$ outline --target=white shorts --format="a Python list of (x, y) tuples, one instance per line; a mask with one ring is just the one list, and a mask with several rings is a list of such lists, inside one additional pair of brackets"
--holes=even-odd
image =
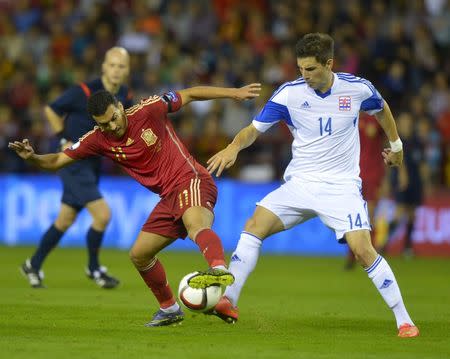
[(324, 224), (335, 231), (336, 237), (342, 243), (344, 235), (348, 232), (363, 229), (371, 230), (366, 200), (363, 199), (360, 186), (356, 183), (334, 184), (319, 182), (311, 182), (301, 181), (294, 179), (285, 183), (262, 199), (262, 200), (256, 204), (269, 210), (279, 217), (286, 230), (296, 225), (304, 222), (318, 215)]

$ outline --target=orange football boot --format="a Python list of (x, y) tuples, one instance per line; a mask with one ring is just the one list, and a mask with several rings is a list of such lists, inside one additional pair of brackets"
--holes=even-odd
[(408, 323), (404, 323), (406, 324), (402, 324), (399, 328), (398, 336), (404, 338), (415, 337), (419, 336), (419, 330), (417, 326), (412, 325)]
[(230, 324), (235, 324), (238, 319), (239, 312), (238, 307), (233, 305), (227, 296), (222, 296), (221, 298), (214, 308), (210, 314), (216, 315), (218, 317), (226, 322)]

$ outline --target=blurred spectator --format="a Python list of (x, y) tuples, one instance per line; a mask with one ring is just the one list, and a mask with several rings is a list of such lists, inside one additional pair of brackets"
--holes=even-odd
[(39, 21), (41, 13), (39, 8), (33, 5), (31, 0), (16, 0), (14, 2), (13, 19), (15, 27), (19, 33), (23, 33), (25, 32)]
[(450, 145), (450, 93), (447, 93), (446, 106), (440, 113), (439, 117), (437, 119), (437, 126), (439, 130), (444, 144), (449, 145)]
[(1, 16), (3, 17), (0, 18), (3, 22), (2, 27), (2, 34), (1, 36), (2, 40), (0, 43), (5, 52), (6, 57), (10, 60), (14, 62), (18, 62), (24, 54), (25, 50), (25, 39), (15, 28), (10, 18)]
[[(187, 112), (190, 112), (189, 115), (182, 117), (177, 126), (177, 133), (180, 138), (186, 147), (191, 151), (195, 151), (197, 144), (198, 139), (196, 135), (196, 130), (195, 121), (192, 115), (192, 111), (187, 110)], [(205, 164), (201, 161), (198, 161), (203, 165)], [(199, 157), (196, 158), (199, 159)]]
[(272, 12), (271, 31), (274, 37), (279, 41), (287, 41), (291, 38), (292, 34), (292, 23), (293, 19), (292, 18), (291, 9), (288, 2), (284, 1), (280, 1), (273, 4)]
[(263, 14), (258, 12), (253, 12), (249, 14), (248, 21), (244, 36), (250, 45), (252, 52), (255, 56), (262, 56), (276, 45), (276, 41), (272, 35), (266, 27), (266, 23), (264, 20)]
[(423, 148), (424, 153), (423, 153), (426, 166), (423, 166), (422, 173), (424, 181), (425, 193), (431, 191), (432, 187), (438, 183), (441, 177), (441, 168), (442, 158), (441, 139), (437, 129), (433, 128), (431, 120), (427, 117), (423, 116), (416, 119), (417, 123), (416, 129), (417, 137)]
[(404, 96), (408, 83), (406, 76), (406, 69), (404, 64), (400, 61), (397, 60), (390, 64), (384, 77), (382, 81), (383, 88), (383, 92), (387, 98), (391, 99), (393, 109), (398, 110)]
[(450, 44), (450, 3), (446, 0), (423, 0), (430, 15), (428, 19), (428, 23), (433, 33), (434, 38), (441, 48), (447, 48)]
[(36, 94), (35, 87), (33, 83), (28, 79), (26, 74), (20, 71), (15, 73), (11, 79), (9, 88), (8, 93), (8, 102), (12, 109), (12, 110), (17, 111), (18, 114), (24, 116), (23, 119), (27, 118), (25, 115), (28, 107)]
[(143, 32), (151, 36), (156, 36), (161, 34), (162, 30), (162, 20), (157, 10), (150, 6), (146, 6), (145, 2), (137, 1), (132, 5), (134, 6), (133, 10), (137, 17), (136, 22), (138, 30)]
[(243, 106), (239, 103), (232, 101), (228, 100), (223, 102), (223, 106), (222, 123), (222, 130), (229, 138), (233, 138), (239, 131), (241, 129), (246, 126), (250, 123), (252, 119), (251, 112), (251, 108), (248, 106)]
[(64, 30), (64, 25), (61, 21), (57, 21), (53, 23), (51, 28), (50, 43), (50, 50), (53, 61), (57, 64), (61, 62), (66, 58), (67, 58), (72, 54), (70, 54), (72, 43), (72, 38), (69, 33)]
[(145, 54), (151, 45), (151, 41), (150, 37), (148, 33), (141, 30), (138, 25), (137, 21), (132, 21), (126, 25), (123, 34), (119, 37), (118, 42), (119, 46), (126, 48), (131, 54)]
[(193, 27), (193, 20), (189, 11), (186, 11), (183, 2), (178, 0), (174, 0), (169, 2), (167, 8), (166, 13), (163, 17), (163, 21), (166, 31), (182, 46), (187, 46), (190, 39), (191, 30)]
[(433, 87), (428, 104), (429, 108), (429, 112), (436, 118), (443, 112), (448, 105), (448, 94), (450, 93), (448, 85), (448, 77), (442, 72), (437, 72), (434, 77)]
[(200, 163), (205, 166), (209, 158), (228, 145), (229, 139), (223, 132), (221, 126), (221, 121), (219, 115), (216, 113), (212, 113), (206, 117), (203, 127), (197, 140), (196, 141), (194, 149), (197, 154), (197, 158)]
[(444, 149), (444, 166), (443, 164), (444, 172), (444, 185), (448, 188), (450, 188), (450, 145), (448, 144), (447, 143)]
[(447, 94), (446, 107), (440, 114), (437, 120), (437, 125), (442, 142), (442, 171), (442, 181), (445, 186), (450, 188), (450, 93)]

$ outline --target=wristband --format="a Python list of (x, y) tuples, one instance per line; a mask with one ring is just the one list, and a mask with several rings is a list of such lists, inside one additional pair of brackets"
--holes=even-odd
[(389, 141), (391, 149), (391, 151), (395, 153), (403, 150), (403, 146), (402, 142), (400, 138), (396, 139), (398, 140), (392, 141), (394, 142)]

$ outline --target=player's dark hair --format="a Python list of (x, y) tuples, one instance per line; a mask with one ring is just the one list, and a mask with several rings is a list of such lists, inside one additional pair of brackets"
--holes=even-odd
[(87, 104), (87, 110), (90, 116), (99, 116), (103, 115), (111, 104), (117, 106), (118, 101), (114, 95), (109, 92), (105, 90), (100, 90), (91, 95), (88, 99)]
[(332, 37), (327, 34), (321, 33), (310, 33), (305, 35), (297, 42), (296, 47), (296, 54), (297, 58), (315, 57), (316, 61), (323, 65), (325, 65), (328, 60), (333, 58), (334, 54), (334, 41)]

